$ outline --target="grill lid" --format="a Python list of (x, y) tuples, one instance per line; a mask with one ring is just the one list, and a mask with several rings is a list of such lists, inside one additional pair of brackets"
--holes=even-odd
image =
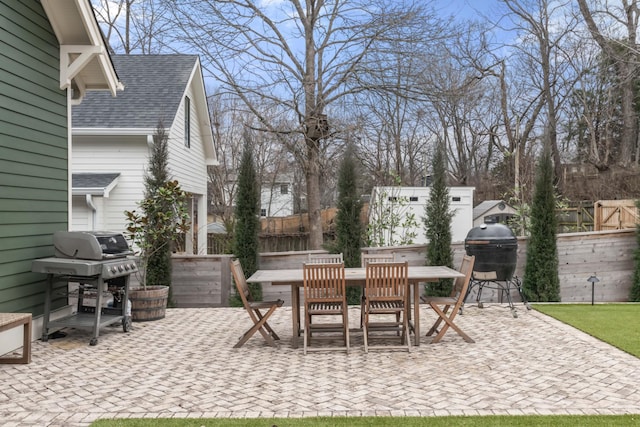
[(59, 231), (54, 233), (53, 237), (53, 241), (56, 257), (91, 260), (99, 260), (124, 257), (132, 253), (122, 233), (101, 231)]
[(486, 244), (487, 243), (498, 240), (512, 240), (517, 242), (517, 239), (509, 227), (503, 224), (497, 223), (493, 223), (489, 224), (482, 224), (479, 226), (472, 228), (468, 233), (465, 240), (469, 243), (474, 240), (481, 241)]

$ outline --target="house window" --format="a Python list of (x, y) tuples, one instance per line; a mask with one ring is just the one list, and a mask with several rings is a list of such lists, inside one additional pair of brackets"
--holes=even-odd
[(288, 184), (283, 184), (280, 186), (280, 190), (281, 194), (285, 195), (288, 194)]
[(416, 202), (418, 201), (418, 197), (416, 196), (410, 196), (410, 201), (412, 202)]
[(188, 148), (190, 148), (190, 138), (191, 134), (190, 130), (191, 126), (190, 119), (190, 99), (189, 97), (185, 97), (185, 114), (184, 112), (185, 121), (184, 125), (185, 145)]
[(266, 217), (266, 209), (261, 209), (260, 214), (260, 216), (265, 217)]
[(452, 201), (455, 202), (459, 202), (461, 201), (461, 197), (455, 196), (453, 198), (452, 196)]

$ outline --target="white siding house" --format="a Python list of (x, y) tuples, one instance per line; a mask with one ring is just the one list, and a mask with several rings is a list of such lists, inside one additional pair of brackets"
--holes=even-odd
[(283, 181), (281, 182), (276, 182), (269, 186), (263, 185), (261, 189), (261, 209), (260, 216), (265, 217), (282, 217), (289, 216), (294, 214), (294, 202), (292, 188), (292, 183), (287, 181)]
[[(382, 234), (383, 246), (395, 245), (400, 237), (410, 234), (415, 235), (411, 243), (418, 244), (428, 243), (425, 233), (423, 222), (426, 204), (430, 193), (431, 187), (375, 187), (371, 195), (369, 214), (369, 223), (376, 222), (385, 222), (390, 214), (398, 217), (398, 224), (385, 230)], [(473, 226), (473, 201), (474, 187), (449, 187), (449, 205), (454, 214), (452, 220), (451, 228), (453, 242), (464, 241), (468, 232)], [(414, 225), (406, 226), (406, 217), (414, 217)]]
[[(182, 188), (192, 195), (192, 210), (193, 226), (187, 242), (187, 253), (206, 254), (207, 182), (207, 166), (216, 164), (209, 114), (199, 58), (193, 55), (115, 55), (112, 60), (125, 88), (120, 99), (114, 100), (101, 96), (88, 96), (84, 103), (74, 110), (73, 144), (72, 149), (73, 191), (72, 230), (104, 230), (124, 232), (126, 221), (124, 210), (134, 210), (144, 195), (144, 175), (157, 126), (161, 123), (169, 137), (169, 168), (172, 178), (178, 180)], [(193, 243), (196, 239), (199, 247), (193, 249)]]

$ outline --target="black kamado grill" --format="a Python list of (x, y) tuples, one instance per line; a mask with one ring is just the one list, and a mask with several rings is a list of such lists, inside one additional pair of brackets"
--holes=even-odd
[(505, 294), (513, 316), (517, 317), (511, 294), (512, 289), (516, 288), (527, 309), (532, 309), (522, 294), (521, 283), (518, 277), (514, 275), (517, 262), (517, 239), (509, 227), (498, 223), (485, 224), (470, 229), (465, 240), (465, 248), (467, 255), (476, 255), (474, 270), (465, 300), (473, 289), (477, 288), (476, 300), (478, 307), (482, 308), (482, 292), (485, 287), (499, 292), (499, 301), (503, 302)]

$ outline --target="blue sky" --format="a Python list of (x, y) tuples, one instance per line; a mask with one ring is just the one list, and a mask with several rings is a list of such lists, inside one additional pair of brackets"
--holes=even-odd
[(480, 18), (480, 15), (485, 15), (490, 17), (498, 12), (504, 5), (501, 5), (499, 0), (433, 0), (433, 7), (444, 16), (454, 15), (462, 19), (476, 18)]

